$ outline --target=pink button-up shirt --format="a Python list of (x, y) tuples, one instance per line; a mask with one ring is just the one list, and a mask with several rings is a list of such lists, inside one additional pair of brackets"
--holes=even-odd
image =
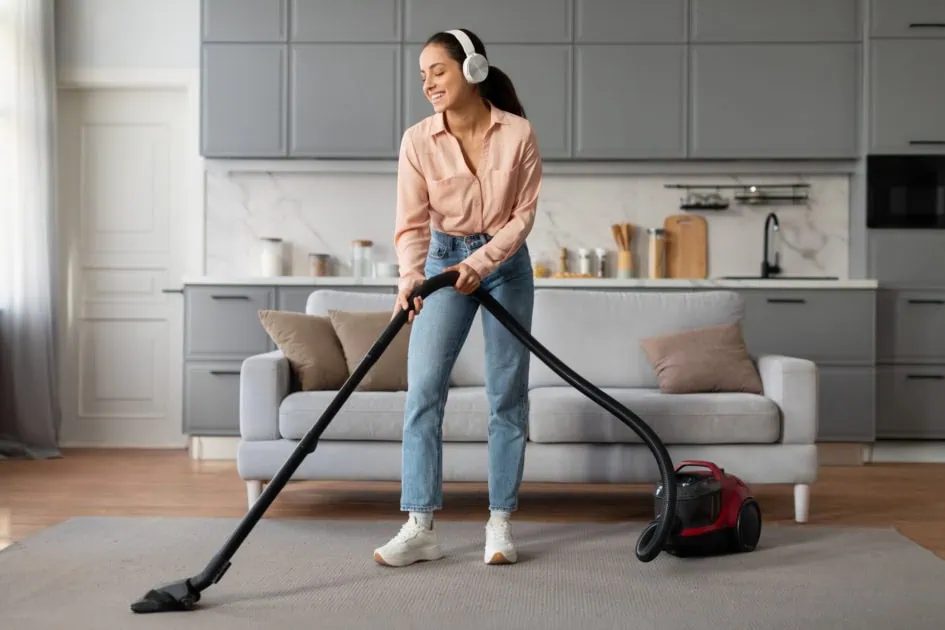
[(431, 228), (451, 235), (488, 234), (493, 238), (463, 261), (484, 278), (523, 244), (534, 223), (542, 175), (542, 165), (534, 129), (528, 120), (491, 106), (491, 125), (485, 135), (478, 172), (473, 174), (466, 164), (458, 140), (445, 129), (443, 114), (431, 115), (405, 131), (400, 149), (394, 241), (400, 269), (400, 287), (404, 288), (424, 279), (424, 266), (429, 246)]

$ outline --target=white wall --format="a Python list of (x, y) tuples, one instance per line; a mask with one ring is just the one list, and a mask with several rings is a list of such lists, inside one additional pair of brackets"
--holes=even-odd
[[(377, 258), (392, 259), (390, 244), (395, 176), (391, 174), (338, 174), (286, 172), (283, 167), (277, 172), (218, 172), (212, 163), (206, 177), (206, 238), (199, 256), (207, 274), (226, 276), (255, 275), (259, 237), (277, 235), (288, 239), (293, 251), (293, 273), (306, 274), (305, 256), (312, 251), (329, 252), (345, 263), (352, 238), (373, 238), (378, 244)], [(65, 74), (99, 69), (127, 71), (197, 69), (199, 62), (199, 0), (60, 0), (57, 4), (60, 71)], [(732, 183), (730, 177), (683, 177), (658, 173), (638, 176), (546, 176), (537, 223), (529, 243), (535, 259), (555, 266), (560, 247), (614, 247), (609, 224), (626, 220), (644, 228), (662, 225), (663, 217), (676, 213), (680, 192), (663, 188), (668, 181), (698, 181)], [(848, 276), (849, 193), (847, 176), (799, 173), (794, 178), (742, 175), (739, 182), (808, 181), (813, 185), (810, 205), (778, 207), (785, 241), (781, 247), (781, 262), (786, 274)], [(757, 273), (762, 254), (762, 223), (769, 208), (742, 209), (709, 217), (709, 275)], [(642, 265), (647, 257), (641, 249), (636, 260)]]

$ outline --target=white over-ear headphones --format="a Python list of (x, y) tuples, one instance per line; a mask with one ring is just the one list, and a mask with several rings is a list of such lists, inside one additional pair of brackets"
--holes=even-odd
[(489, 64), (486, 57), (476, 52), (473, 43), (466, 33), (458, 29), (446, 31), (455, 37), (463, 47), (466, 57), (462, 65), (463, 73), (468, 82), (475, 84), (483, 82), (489, 74)]

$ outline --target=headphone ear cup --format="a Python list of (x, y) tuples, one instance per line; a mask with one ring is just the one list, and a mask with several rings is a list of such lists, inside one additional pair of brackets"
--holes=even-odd
[(470, 83), (477, 84), (482, 82), (487, 78), (489, 70), (489, 65), (487, 59), (482, 55), (477, 53), (473, 53), (464, 60), (463, 67), (463, 72), (465, 77)]

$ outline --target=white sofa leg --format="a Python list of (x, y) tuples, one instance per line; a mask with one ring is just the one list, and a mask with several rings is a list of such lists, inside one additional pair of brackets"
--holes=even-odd
[(803, 523), (807, 522), (809, 517), (810, 497), (810, 486), (806, 484), (795, 484), (794, 489), (795, 519), (797, 523)]
[(261, 495), (262, 491), (262, 480), (250, 480), (246, 482), (247, 492), (248, 507), (251, 508)]

